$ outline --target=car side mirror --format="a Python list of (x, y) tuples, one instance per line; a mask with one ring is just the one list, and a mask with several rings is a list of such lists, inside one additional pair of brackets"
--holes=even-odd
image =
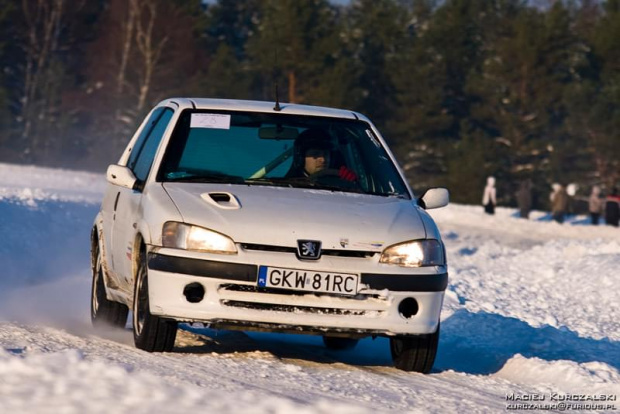
[(112, 184), (118, 186), (130, 189), (134, 189), (137, 179), (133, 173), (128, 167), (113, 164), (108, 167), (106, 175), (107, 181)]
[(428, 210), (429, 209), (439, 208), (448, 205), (449, 201), (449, 191), (444, 188), (430, 188), (417, 200), (418, 204), (423, 208)]

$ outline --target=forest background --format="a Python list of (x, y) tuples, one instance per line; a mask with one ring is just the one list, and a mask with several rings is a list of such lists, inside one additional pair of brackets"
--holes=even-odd
[(168, 97), (185, 96), (241, 99), (274, 100), (274, 83), (277, 78), (282, 101), (347, 108), (366, 114), (376, 123), (403, 166), (414, 190), (436, 185), (449, 187), (453, 201), (479, 204), (487, 175), (497, 177), (499, 204), (514, 205), (519, 182), (530, 179), (534, 182), (535, 208), (546, 209), (551, 182), (576, 183), (583, 195), (596, 183), (607, 192), (620, 181), (620, 0), (542, 1), (494, 0), (352, 0), (344, 4), (320, 0), (223, 0), (206, 2), (199, 0), (0, 0), (0, 161), (102, 171), (116, 161), (139, 123), (154, 104)]

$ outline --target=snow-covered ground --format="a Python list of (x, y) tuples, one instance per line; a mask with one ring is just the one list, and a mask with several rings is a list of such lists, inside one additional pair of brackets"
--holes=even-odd
[[(387, 339), (362, 340), (353, 351), (327, 351), (319, 337), (215, 331), (187, 325), (179, 334), (174, 353), (151, 354), (134, 349), (131, 331), (93, 332), (89, 319), (89, 231), (105, 185), (103, 174), (88, 173), (0, 164), (0, 362), (0, 413), (129, 413), (244, 412), (259, 413), (484, 412), (502, 412), (539, 397), (555, 411), (614, 411), (620, 409), (620, 293), (620, 229), (588, 225), (585, 217), (575, 217), (562, 226), (550, 221), (547, 213), (533, 212), (530, 220), (517, 219), (513, 209), (499, 208), (495, 216), (483, 215), (481, 207), (456, 205), (431, 211), (441, 228), (448, 251), (451, 278), (443, 310), (440, 346), (432, 375), (405, 373), (392, 368)], [(568, 394), (612, 401), (563, 401)]]

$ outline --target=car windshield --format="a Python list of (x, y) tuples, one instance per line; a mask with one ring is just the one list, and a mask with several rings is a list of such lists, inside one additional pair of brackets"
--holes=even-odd
[(185, 110), (181, 115), (166, 149), (156, 180), (164, 182), (204, 182), (313, 188), (328, 190), (410, 198), (408, 191), (395, 166), (367, 123), (362, 121), (323, 117), (243, 112)]

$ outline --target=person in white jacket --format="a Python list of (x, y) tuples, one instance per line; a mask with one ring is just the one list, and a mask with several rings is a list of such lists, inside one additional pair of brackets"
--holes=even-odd
[(484, 207), (484, 211), (488, 214), (494, 214), (496, 204), (497, 204), (496, 200), (496, 196), (495, 179), (492, 175), (487, 178), (487, 184), (484, 190), (483, 194), (482, 203)]
[(588, 200), (589, 206), (589, 211), (591, 218), (591, 223), (594, 225), (598, 225), (600, 216), (603, 209), (605, 200), (601, 196), (601, 188), (596, 185), (592, 187), (591, 193)]

